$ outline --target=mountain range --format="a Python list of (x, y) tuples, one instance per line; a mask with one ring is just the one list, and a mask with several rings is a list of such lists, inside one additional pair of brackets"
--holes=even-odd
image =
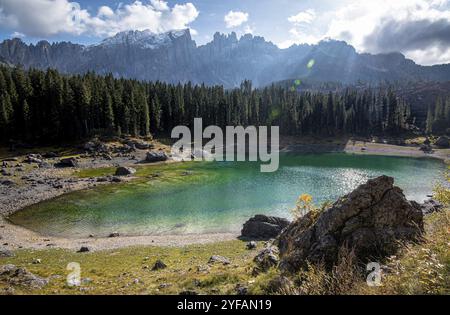
[(172, 83), (187, 82), (210, 85), (218, 84), (228, 88), (239, 86), (243, 80), (251, 80), (255, 86), (263, 86), (275, 82), (290, 79), (305, 79), (324, 82), (339, 82), (345, 84), (353, 84), (357, 82), (376, 83), (384, 81), (432, 81), (439, 82), (450, 81), (450, 64), (427, 66), (418, 65), (400, 53), (376, 54), (359, 53), (350, 45), (342, 41), (324, 40), (315, 45), (295, 45), (283, 50), (261, 37), (248, 34), (238, 38), (235, 32), (227, 35), (216, 33), (212, 41), (199, 47), (192, 39), (189, 29), (156, 34), (149, 31), (135, 31), (121, 32), (97, 44), (88, 46), (65, 42), (51, 43), (42, 40), (36, 44), (27, 44), (18, 38), (5, 40), (0, 44), (0, 61), (4, 63), (39, 69), (54, 68), (64, 73), (84, 73), (88, 71), (94, 71), (99, 74), (111, 73), (115, 76), (150, 81), (160, 80)]

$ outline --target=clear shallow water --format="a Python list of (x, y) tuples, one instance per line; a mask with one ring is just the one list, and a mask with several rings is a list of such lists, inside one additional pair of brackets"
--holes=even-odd
[(266, 214), (284, 217), (290, 217), (289, 209), (294, 207), (297, 197), (304, 192), (312, 195), (316, 204), (333, 200), (349, 192), (370, 178), (384, 174), (395, 177), (395, 184), (403, 189), (408, 199), (422, 202), (431, 191), (435, 183), (440, 180), (445, 165), (438, 160), (359, 155), (341, 154), (289, 154), (281, 156), (279, 172), (273, 173), (260, 173), (259, 163), (232, 163), (228, 162), (206, 163), (192, 163), (180, 165), (170, 165), (158, 170), (160, 177), (151, 177), (151, 166), (138, 171), (143, 177), (135, 182), (118, 185), (105, 186), (94, 189), (73, 193), (29, 207), (13, 215), (9, 218), (13, 223), (21, 225), (45, 235), (71, 237), (85, 237), (90, 234), (104, 236), (114, 231), (127, 235), (193, 234), (197, 233), (238, 232), (246, 220), (256, 214)]

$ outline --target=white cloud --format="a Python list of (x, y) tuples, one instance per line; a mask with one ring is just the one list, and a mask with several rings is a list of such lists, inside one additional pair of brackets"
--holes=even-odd
[(229, 11), (227, 15), (225, 15), (224, 19), (227, 28), (232, 28), (237, 27), (248, 21), (249, 15), (248, 13), (237, 11), (238, 12), (230, 11)]
[(299, 12), (297, 15), (292, 16), (288, 18), (288, 21), (294, 24), (299, 24), (304, 23), (309, 24), (315, 20), (316, 16), (315, 10), (311, 9), (307, 9), (309, 10)]
[(446, 32), (450, 24), (450, 0), (348, 0), (333, 10), (318, 13), (310, 9), (289, 17), (288, 20), (292, 25), (289, 31), (289, 38), (277, 45), (285, 49), (293, 44), (306, 43), (314, 43), (326, 38), (344, 40), (355, 47), (358, 51), (376, 53), (399, 51), (421, 64), (446, 63), (450, 62), (450, 32)]
[(151, 0), (146, 2), (138, 1), (126, 5), (120, 4), (115, 10), (108, 6), (100, 7), (96, 15), (91, 15), (86, 9), (82, 9), (78, 3), (65, 0), (0, 0), (0, 26), (10, 28), (29, 36), (49, 36), (64, 33), (78, 35), (86, 33), (101, 36), (111, 36), (120, 31), (133, 30), (143, 30), (148, 29), (154, 32), (162, 32), (174, 29), (181, 29), (185, 28), (198, 17), (199, 13), (195, 6), (191, 3), (177, 4), (170, 8), (166, 1), (160, 0)]
[(11, 34), (11, 37), (14, 38), (22, 38), (26, 37), (25, 34), (19, 32), (15, 32)]

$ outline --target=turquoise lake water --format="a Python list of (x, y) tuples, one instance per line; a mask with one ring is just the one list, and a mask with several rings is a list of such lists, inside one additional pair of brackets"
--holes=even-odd
[[(384, 174), (395, 178), (395, 184), (403, 189), (408, 199), (422, 202), (441, 178), (446, 166), (440, 161), (429, 159), (421, 159), (347, 154), (336, 153), (334, 154), (286, 154), (281, 156), (279, 170), (274, 173), (260, 173), (259, 163), (205, 162), (186, 163), (181, 166), (174, 164), (159, 170), (160, 174), (171, 173), (168, 177), (145, 176), (131, 183), (99, 187), (84, 191), (71, 193), (27, 208), (9, 217), (12, 222), (49, 236), (85, 237), (91, 234), (98, 236), (105, 236), (114, 231), (127, 235), (151, 235), (238, 232), (246, 220), (256, 214), (265, 214), (290, 218), (290, 212), (300, 194), (307, 193), (313, 196), (315, 204), (335, 200), (371, 178)], [(142, 171), (148, 173), (151, 166)]]

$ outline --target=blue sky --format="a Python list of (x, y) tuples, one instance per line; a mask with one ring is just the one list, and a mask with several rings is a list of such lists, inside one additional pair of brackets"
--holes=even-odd
[(120, 31), (135, 29), (139, 30), (148, 29), (157, 32), (189, 27), (194, 39), (199, 45), (210, 41), (215, 32), (229, 33), (233, 31), (240, 35), (247, 33), (263, 36), (282, 48), (301, 43), (315, 43), (325, 38), (344, 40), (351, 44), (360, 52), (379, 53), (399, 51), (420, 64), (450, 63), (450, 0), (270, 0), (121, 0), (0, 0), (0, 39), (19, 37), (28, 42), (35, 42), (41, 39), (52, 41), (66, 40), (84, 44), (93, 44)]

